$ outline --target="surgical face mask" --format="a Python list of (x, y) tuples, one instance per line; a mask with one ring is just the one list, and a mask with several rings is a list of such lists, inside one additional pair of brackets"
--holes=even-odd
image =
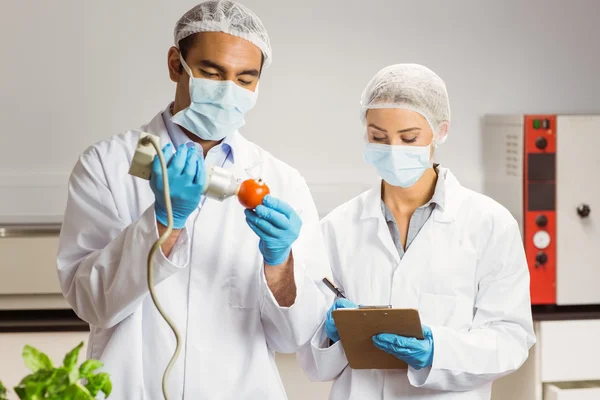
[(243, 88), (231, 81), (218, 81), (193, 77), (191, 70), (181, 56), (180, 59), (183, 66), (190, 77), (189, 82), (189, 89), (191, 101), (188, 107), (180, 111), (172, 117), (172, 121), (204, 140), (219, 141), (236, 131), (245, 124), (244, 115), (256, 105), (257, 93)]
[(431, 145), (423, 146), (388, 145), (384, 144), (366, 143), (364, 151), (365, 160), (376, 168), (379, 176), (391, 185), (406, 188), (413, 186), (421, 177), (427, 169), (432, 167), (431, 154)]

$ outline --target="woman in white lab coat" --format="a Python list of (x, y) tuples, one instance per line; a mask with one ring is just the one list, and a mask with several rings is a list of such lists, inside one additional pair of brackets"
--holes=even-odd
[[(446, 139), (450, 118), (450, 110), (445, 84), (435, 73), (420, 65), (405, 64), (390, 66), (380, 71), (369, 83), (362, 96), (362, 118), (366, 128), (365, 160), (374, 166), (383, 180), (371, 189), (337, 208), (321, 222), (336, 285), (343, 289), (348, 300), (338, 299), (330, 309), (321, 328), (299, 355), (302, 366), (312, 380), (334, 380), (330, 396), (331, 400), (416, 399), (490, 399), (493, 381), (518, 369), (527, 358), (529, 349), (535, 342), (530, 304), (529, 275), (518, 224), (506, 209), (491, 199), (463, 187), (449, 170), (431, 162), (434, 149)], [(408, 363), (408, 370), (354, 370), (349, 367), (331, 312), (337, 308), (355, 307), (355, 304), (390, 304), (395, 308), (414, 308), (419, 310), (425, 339), (419, 340), (386, 333), (373, 337), (374, 346)]]

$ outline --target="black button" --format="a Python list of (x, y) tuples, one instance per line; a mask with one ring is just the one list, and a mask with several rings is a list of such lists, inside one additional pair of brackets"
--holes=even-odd
[(538, 215), (540, 216), (536, 217), (536, 224), (540, 227), (544, 227), (547, 225), (548, 221), (547, 217), (544, 215)]
[(542, 150), (546, 148), (548, 144), (548, 142), (546, 138), (542, 136), (541, 136), (537, 138), (536, 137), (535, 144), (538, 149)]
[(579, 216), (583, 218), (588, 217), (591, 211), (590, 207), (586, 204), (581, 204), (577, 207), (577, 211), (579, 215)]
[(548, 257), (546, 253), (542, 252), (538, 252), (535, 259), (536, 261), (536, 267), (542, 266), (543, 265), (547, 263), (548, 259)]

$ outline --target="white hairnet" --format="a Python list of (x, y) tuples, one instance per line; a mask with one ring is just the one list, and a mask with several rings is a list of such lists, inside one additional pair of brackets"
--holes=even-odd
[[(420, 114), (427, 120), (434, 134), (434, 139), (438, 139), (440, 124), (444, 121), (450, 122), (450, 108), (448, 96), (445, 84), (441, 78), (428, 68), (417, 64), (398, 64), (386, 67), (377, 73), (368, 84), (362, 95), (361, 102), (361, 117), (364, 123), (366, 119), (366, 113), (368, 109), (387, 108), (400, 108), (414, 111)], [(446, 135), (437, 143), (443, 143), (447, 137)]]
[(254, 44), (262, 51), (264, 58), (264, 65), (265, 69), (271, 62), (272, 58), (272, 53), (270, 41), (266, 30), (261, 21), (253, 12), (241, 4), (227, 0), (211, 0), (200, 3), (190, 10), (180, 18), (176, 25), (174, 33), (175, 45), (178, 45), (181, 40), (193, 34), (203, 32), (221, 32), (242, 38)]

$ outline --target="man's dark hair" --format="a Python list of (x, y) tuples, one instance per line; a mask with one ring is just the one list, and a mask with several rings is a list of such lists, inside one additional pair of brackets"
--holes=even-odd
[[(186, 60), (189, 49), (193, 46), (198, 34), (200, 33), (196, 33), (186, 37), (179, 41), (178, 46), (181, 54), (184, 60)], [(259, 74), (262, 74), (262, 70), (264, 63), (264, 54), (261, 50), (261, 64)], [(183, 66), (180, 64), (179, 73), (183, 73)]]

